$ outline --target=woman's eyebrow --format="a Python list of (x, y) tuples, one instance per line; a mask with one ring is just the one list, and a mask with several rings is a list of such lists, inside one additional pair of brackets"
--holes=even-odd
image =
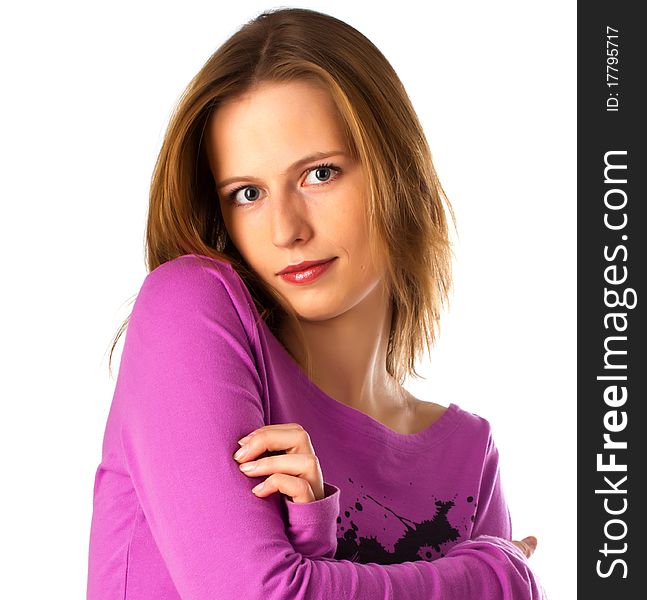
[[(330, 151), (319, 151), (302, 158), (298, 160), (288, 167), (284, 173), (297, 168), (304, 164), (314, 160), (326, 158), (331, 156), (346, 155), (346, 152), (342, 150), (334, 150)], [(232, 182), (243, 179), (248, 180), (256, 180), (257, 178), (253, 176), (246, 176), (235, 176), (224, 179), (217, 183), (216, 188), (221, 188)]]

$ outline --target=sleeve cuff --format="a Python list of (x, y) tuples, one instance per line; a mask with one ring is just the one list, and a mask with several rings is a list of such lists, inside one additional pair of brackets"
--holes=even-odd
[(288, 513), (290, 523), (305, 525), (331, 521), (332, 520), (336, 521), (339, 511), (339, 502), (340, 490), (334, 485), (324, 482), (324, 498), (307, 503), (295, 503), (289, 500), (287, 496), (283, 496)]
[(287, 534), (295, 550), (308, 557), (326, 557), (333, 558), (337, 547), (337, 519), (339, 515), (340, 497), (340, 490), (334, 485), (324, 482), (324, 498), (308, 503), (295, 503), (289, 500), (286, 496), (282, 496), (288, 517)]

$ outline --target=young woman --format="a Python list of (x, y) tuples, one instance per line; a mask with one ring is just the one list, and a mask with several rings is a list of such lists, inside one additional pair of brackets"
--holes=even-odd
[(425, 136), (399, 79), (383, 55), (358, 31), (333, 17), (305, 9), (285, 9), (261, 14), (226, 41), (192, 80), (169, 125), (152, 181), (147, 236), (147, 274), (130, 318), (95, 484), (89, 559), (88, 599), (277, 599), (537, 599), (544, 595), (527, 562), (537, 540), (511, 541), (511, 523), (500, 480), (497, 451), (488, 421), (453, 404), (447, 407), (415, 398), (401, 385), (419, 355), (435, 341), (438, 317), (451, 285), (451, 250), (442, 200), (452, 212), (435, 173)]

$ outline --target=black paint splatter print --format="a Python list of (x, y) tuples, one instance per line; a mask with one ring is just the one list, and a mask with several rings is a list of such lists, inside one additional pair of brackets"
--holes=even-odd
[[(456, 498), (443, 500), (437, 499), (429, 506), (435, 506), (434, 514), (420, 522), (415, 522), (397, 513), (370, 494), (366, 493), (360, 496), (337, 518), (338, 530), (336, 560), (345, 559), (361, 563), (396, 564), (408, 561), (426, 560), (430, 561), (445, 555), (442, 546), (448, 542), (456, 542), (460, 536), (458, 527), (450, 522), (452, 509), (456, 504)], [(367, 501), (382, 508), (386, 527), (399, 527), (392, 520), (397, 520), (402, 528), (402, 533), (393, 545), (393, 551), (388, 550), (385, 544), (379, 540), (377, 536), (361, 532), (357, 523)], [(472, 505), (470, 509), (475, 512), (470, 516), (473, 522), (476, 508), (473, 496), (467, 496), (467, 503)], [(463, 525), (464, 530), (468, 529), (468, 525)]]

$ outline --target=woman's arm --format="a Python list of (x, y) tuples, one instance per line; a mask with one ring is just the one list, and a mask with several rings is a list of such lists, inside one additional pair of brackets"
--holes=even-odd
[(471, 538), (484, 534), (501, 537), (510, 540), (512, 535), (512, 527), (509, 509), (505, 498), (501, 481), (498, 450), (494, 441), (491, 430), (488, 423), (489, 435), (483, 463), (484, 465), (481, 481), (479, 488), (478, 504)]
[(241, 473), (232, 457), (239, 438), (264, 425), (261, 382), (254, 362), (251, 342), (239, 315), (249, 309), (237, 282), (214, 265), (213, 271), (190, 257), (167, 262), (147, 276), (135, 304), (126, 336), (114, 398), (122, 418), (121, 440), (128, 470), (153, 536), (181, 598), (189, 600), (214, 600), (231, 597), (296, 600), (324, 598), (439, 600), (523, 600), (541, 597), (525, 558), (513, 544), (495, 538), (470, 540), (454, 546), (445, 557), (432, 562), (418, 561), (393, 565), (363, 564), (327, 557), (309, 558), (296, 551), (287, 535), (278, 494), (259, 499), (250, 491), (255, 483)]

